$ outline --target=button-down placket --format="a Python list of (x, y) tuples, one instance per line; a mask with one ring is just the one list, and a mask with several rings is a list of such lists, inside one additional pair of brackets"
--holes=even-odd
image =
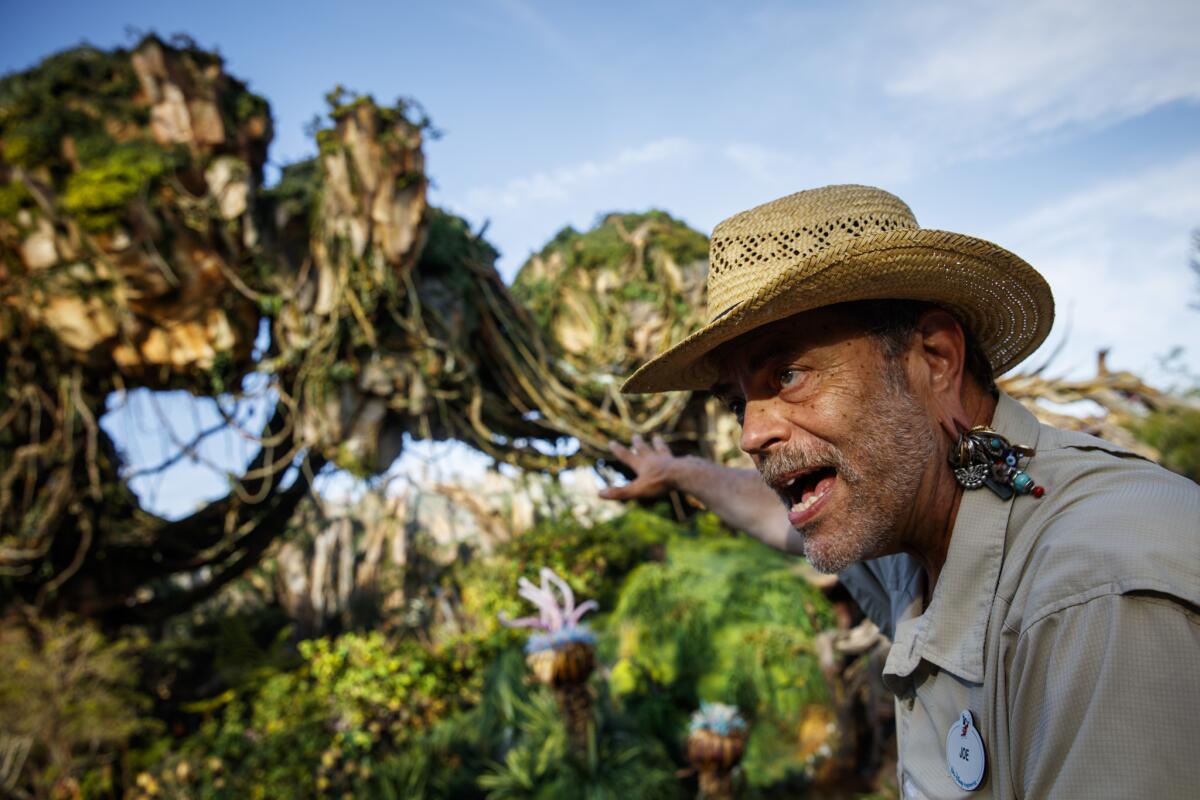
[[(946, 561), (928, 608), (922, 609), (919, 596), (900, 617), (883, 673), (884, 684), (897, 696), (900, 733), (900, 766), (902, 773), (935, 774), (943, 765), (909, 764), (908, 754), (941, 752), (945, 731), (928, 722), (929, 711), (939, 705), (920, 695), (929, 668), (949, 672), (962, 686), (983, 684), (987, 629), (1005, 552), (1005, 534), (1013, 504), (986, 490), (965, 491), (957, 514)], [(1013, 442), (1036, 447), (1039, 429), (1035, 419), (1015, 401), (1002, 394), (993, 419), (992, 428)], [(987, 708), (972, 708), (981, 730), (985, 730)], [(914, 717), (913, 702), (921, 698), (925, 713)], [(919, 671), (923, 660), (931, 666)]]

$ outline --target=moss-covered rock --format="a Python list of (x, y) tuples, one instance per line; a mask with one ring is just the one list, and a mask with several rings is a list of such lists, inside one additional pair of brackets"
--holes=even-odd
[(254, 274), (241, 274), (260, 232), (253, 205), (272, 131), (268, 104), (224, 72), (220, 58), (183, 39), (168, 43), (150, 35), (131, 50), (80, 47), (51, 56), (32, 69), (0, 78), (0, 243), (16, 288), (5, 296), (28, 322), (55, 332), (68, 356), (145, 383), (197, 389), (218, 360), (246, 367), (259, 315), (250, 294), (263, 287)]
[(567, 226), (522, 266), (513, 284), (514, 294), (525, 302), (547, 335), (558, 342), (581, 371), (623, 374), (682, 338), (699, 324), (703, 306), (708, 247), (707, 237), (661, 210), (642, 213), (611, 213), (585, 233)]

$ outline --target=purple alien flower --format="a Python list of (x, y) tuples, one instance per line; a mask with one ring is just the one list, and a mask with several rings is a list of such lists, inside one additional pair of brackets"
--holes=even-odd
[[(584, 614), (599, 607), (592, 599), (576, 606), (574, 593), (566, 582), (550, 569), (542, 568), (539, 573), (540, 587), (523, 577), (519, 581), (519, 594), (533, 603), (538, 609), (538, 615), (509, 620), (503, 612), (499, 616), (500, 622), (509, 627), (529, 627), (539, 629), (538, 633), (532, 634), (526, 646), (527, 653), (550, 649), (574, 641), (594, 643), (594, 637), (586, 625), (580, 622)], [(561, 596), (561, 602), (555, 592), (556, 588)]]

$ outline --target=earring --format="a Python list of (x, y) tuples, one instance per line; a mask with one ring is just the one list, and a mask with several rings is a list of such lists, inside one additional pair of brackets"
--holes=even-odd
[(1004, 437), (986, 426), (976, 426), (968, 430), (961, 430), (947, 458), (953, 469), (956, 481), (965, 489), (973, 490), (985, 485), (1002, 500), (1008, 500), (1016, 494), (1029, 494), (1036, 498), (1042, 497), (1045, 492), (1020, 466), (1021, 459), (1033, 458), (1036, 450), (1025, 446), (1012, 444)]

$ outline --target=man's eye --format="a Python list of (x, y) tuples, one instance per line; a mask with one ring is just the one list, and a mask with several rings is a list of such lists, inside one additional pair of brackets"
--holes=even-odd
[(795, 369), (783, 369), (778, 373), (777, 378), (780, 388), (788, 388), (797, 384), (803, 378), (803, 371)]
[(728, 409), (736, 418), (739, 424), (742, 424), (744, 419), (745, 406), (745, 402), (741, 400), (729, 400), (726, 404)]

